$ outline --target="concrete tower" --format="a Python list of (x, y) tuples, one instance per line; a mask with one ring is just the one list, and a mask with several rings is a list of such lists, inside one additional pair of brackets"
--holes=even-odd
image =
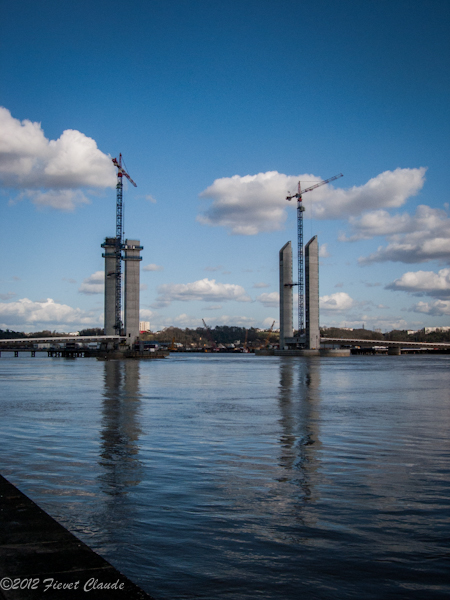
[(142, 259), (140, 252), (143, 248), (140, 244), (140, 240), (126, 240), (123, 247), (125, 264), (124, 275), (124, 326), (127, 343), (131, 344), (135, 342), (139, 335), (139, 315), (140, 293), (140, 262)]
[(279, 253), (280, 299), (280, 349), (284, 350), (286, 345), (285, 338), (293, 338), (293, 311), (292, 270), (292, 248), (290, 240), (283, 247)]
[(320, 349), (319, 313), (319, 257), (317, 236), (315, 236), (305, 245), (305, 290), (306, 344), (306, 349)]
[(105, 251), (102, 255), (105, 259), (105, 282), (104, 305), (104, 330), (105, 335), (116, 335), (121, 332), (116, 332), (114, 327), (115, 323), (115, 272), (116, 268), (115, 257), (115, 238), (105, 238), (105, 242), (101, 246)]

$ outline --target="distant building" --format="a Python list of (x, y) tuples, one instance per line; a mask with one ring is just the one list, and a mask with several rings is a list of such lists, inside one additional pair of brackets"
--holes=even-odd
[(434, 332), (445, 332), (450, 331), (450, 326), (443, 326), (441, 327), (425, 327), (423, 330), (425, 334), (431, 333)]
[(150, 331), (150, 322), (146, 321), (140, 321), (139, 324), (139, 328), (140, 332), (143, 332)]

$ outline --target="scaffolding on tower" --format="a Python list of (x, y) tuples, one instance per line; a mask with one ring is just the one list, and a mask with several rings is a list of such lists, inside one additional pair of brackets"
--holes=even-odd
[(305, 329), (304, 314), (304, 253), (303, 230), (303, 213), (305, 209), (302, 203), (302, 194), (306, 193), (343, 176), (341, 172), (340, 174), (326, 180), (319, 182), (314, 185), (302, 190), (300, 180), (298, 183), (298, 192), (293, 195), (288, 195), (285, 199), (289, 201), (296, 197), (297, 201), (297, 224), (298, 258), (298, 284), (288, 284), (292, 286), (298, 285), (298, 338), (302, 335)]
[(112, 161), (114, 165), (118, 170), (117, 174), (116, 195), (116, 221), (115, 254), (115, 322), (114, 327), (117, 335), (121, 335), (123, 327), (122, 320), (122, 255), (122, 251), (124, 243), (123, 234), (123, 175), (127, 178), (134, 187), (137, 187), (136, 183), (133, 181), (122, 165), (122, 154), (119, 154), (119, 159), (113, 158)]

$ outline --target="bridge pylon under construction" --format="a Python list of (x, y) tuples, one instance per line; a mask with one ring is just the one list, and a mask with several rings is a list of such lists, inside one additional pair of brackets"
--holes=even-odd
[[(118, 170), (117, 176), (116, 229), (116, 237), (107, 237), (101, 247), (105, 250), (102, 255), (105, 259), (104, 323), (105, 335), (118, 335), (126, 337), (127, 343), (131, 345), (135, 342), (139, 335), (140, 270), (140, 262), (142, 258), (139, 253), (143, 249), (138, 239), (124, 239), (123, 224), (123, 176), (127, 178), (134, 187), (137, 187), (122, 164), (122, 155), (119, 155), (119, 159), (112, 159), (113, 164)], [(122, 286), (122, 262), (125, 262), (124, 275), (124, 286)]]

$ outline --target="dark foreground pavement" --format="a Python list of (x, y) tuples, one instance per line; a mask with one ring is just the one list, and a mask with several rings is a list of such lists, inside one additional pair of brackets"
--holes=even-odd
[(0, 599), (5, 600), (116, 600), (153, 600), (152, 598), (52, 518), (8, 481), (0, 475)]

